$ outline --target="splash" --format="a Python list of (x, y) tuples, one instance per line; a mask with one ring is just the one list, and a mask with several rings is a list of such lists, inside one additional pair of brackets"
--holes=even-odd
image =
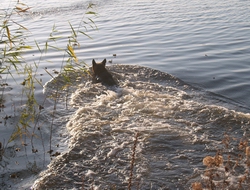
[[(211, 104), (211, 100), (206, 101), (200, 92), (176, 78), (168, 74), (144, 67), (116, 65), (109, 68), (119, 83), (119, 87), (109, 87), (98, 84), (92, 84), (87, 76), (75, 73), (69, 75), (73, 82), (67, 93), (72, 94), (69, 103), (76, 111), (71, 117), (66, 127), (70, 136), (69, 150), (51, 162), (48, 169), (42, 173), (34, 185), (34, 189), (57, 188), (81, 188), (108, 189), (114, 187), (125, 189), (128, 185), (131, 168), (132, 150), (136, 134), (138, 134), (134, 162), (132, 186), (141, 189), (183, 188), (190, 184), (194, 168), (202, 169), (202, 159), (210, 152), (214, 152), (221, 148), (221, 140), (226, 132), (242, 136), (249, 123), (250, 115), (232, 110), (217, 104)], [(61, 75), (47, 84), (47, 92), (54, 93), (57, 88), (63, 89), (65, 83)], [(64, 96), (65, 90), (59, 93)]]

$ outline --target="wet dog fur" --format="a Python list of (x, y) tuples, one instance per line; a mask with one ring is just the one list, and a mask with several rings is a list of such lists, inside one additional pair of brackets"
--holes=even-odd
[(96, 62), (93, 58), (92, 62), (93, 78), (93, 82), (96, 83), (101, 82), (102, 84), (110, 86), (117, 85), (116, 81), (114, 80), (112, 76), (107, 70), (105, 67), (106, 65), (106, 59), (105, 59), (101, 62), (100, 63), (96, 63)]

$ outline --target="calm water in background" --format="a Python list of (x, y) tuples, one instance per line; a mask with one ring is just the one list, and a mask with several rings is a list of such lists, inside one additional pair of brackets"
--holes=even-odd
[(100, 8), (100, 13), (105, 15), (101, 23), (97, 23), (100, 28), (100, 33), (93, 44), (100, 46), (97, 51), (86, 51), (93, 52), (92, 56), (101, 58), (98, 52), (103, 48), (102, 52), (107, 51), (111, 54), (115, 52), (118, 56), (117, 62), (128, 64), (136, 64), (145, 65), (174, 75), (189, 83), (200, 86), (206, 90), (219, 94), (249, 106), (250, 98), (249, 94), (250, 90), (249, 77), (250, 40), (249, 36), (250, 26), (249, 1), (230, 1), (226, 2), (210, 1), (135, 1), (137, 2), (123, 3), (111, 2)]
[[(250, 68), (249, 64), (250, 56), (250, 12), (250, 1), (234, 0), (226, 2), (216, 1), (165, 1), (161, 0), (155, 1), (144, 0), (136, 1), (124, 1), (108, 0), (106, 1), (94, 1), (98, 15), (94, 20), (99, 30), (89, 29), (88, 33), (93, 39), (91, 40), (83, 36), (79, 36), (80, 47), (76, 51), (79, 59), (83, 60), (90, 65), (93, 58), (100, 61), (105, 57), (114, 64), (128, 64), (145, 66), (171, 74), (184, 81), (203, 90), (223, 96), (228, 105), (237, 103), (239, 111), (244, 106), (247, 113), (250, 108), (250, 91), (249, 76)], [(87, 1), (58, 1), (22, 1), (32, 7), (33, 13), (26, 16), (20, 21), (30, 30), (30, 40), (36, 39), (39, 45), (43, 46), (48, 38), (54, 24), (56, 25), (60, 35), (68, 35), (70, 28), (67, 21), (70, 21), (74, 27), (78, 26), (86, 9)], [(60, 70), (63, 54), (52, 51), (43, 56), (39, 63), (41, 68), (38, 72), (42, 74), (43, 83), (51, 79), (42, 68), (47, 67), (49, 71)], [(37, 62), (42, 54), (36, 50), (31, 50), (24, 55), (27, 62)], [(65, 48), (66, 40), (57, 40), (57, 46)], [(15, 94), (15, 83), (10, 83), (14, 89), (7, 93), (11, 95)], [(37, 89), (37, 97), (42, 96), (42, 89)], [(9, 7), (8, 1), (4, 1), (5, 5)], [(18, 83), (24, 80), (20, 76)]]
[[(99, 16), (94, 20), (100, 31), (93, 31), (89, 30), (88, 34), (94, 39), (92, 40), (79, 36), (79, 40), (81, 47), (77, 50), (79, 58), (91, 65), (91, 58), (104, 59), (102, 58), (113, 59), (112, 54), (118, 54), (112, 63), (143, 65), (163, 71), (174, 75), (188, 83), (201, 87), (206, 90), (219, 94), (249, 107), (250, 97), (249, 78), (250, 40), (249, 35), (250, 25), (249, 2), (241, 0), (229, 1), (227, 3), (214, 1), (158, 1), (137, 1), (133, 2), (111, 1), (93, 1), (96, 5), (96, 11)], [(29, 17), (25, 18), (24, 24), (28, 25), (33, 37), (43, 45), (55, 23), (60, 35), (67, 35), (69, 30), (68, 21), (74, 26), (78, 26), (85, 10), (87, 1), (74, 1), (70, 3), (64, 1), (60, 1), (60, 6), (54, 1), (38, 2), (28, 2), (34, 12), (33, 17)], [(43, 62), (41, 65), (47, 66), (53, 68), (60, 67), (61, 63), (61, 55), (50, 53), (46, 58), (53, 63)], [(58, 40), (58, 46), (65, 48), (65, 41)], [(36, 61), (38, 57), (28, 57), (28, 61)]]

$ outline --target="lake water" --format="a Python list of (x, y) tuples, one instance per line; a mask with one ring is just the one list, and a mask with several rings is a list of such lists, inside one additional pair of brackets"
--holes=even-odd
[[(155, 0), (123, 1), (119, 0), (91, 1), (98, 16), (92, 18), (99, 30), (88, 27), (87, 33), (92, 39), (82, 35), (78, 36), (79, 47), (75, 47), (75, 51), (80, 61), (84, 61), (90, 66), (93, 58), (99, 61), (107, 58), (110, 71), (119, 80), (120, 86), (116, 88), (110, 88), (97, 84), (92, 84), (89, 78), (80, 72), (67, 74), (73, 81), (69, 89), (61, 74), (52, 80), (44, 69), (46, 67), (48, 72), (60, 71), (67, 58), (63, 52), (52, 50), (42, 54), (35, 46), (34, 39), (40, 47), (44, 47), (54, 25), (57, 31), (54, 35), (63, 37), (49, 44), (65, 49), (67, 45), (67, 36), (71, 35), (70, 22), (74, 28), (79, 28), (89, 1), (60, 1), (56, 0), (44, 1), (33, 1), (27, 0), (22, 1), (32, 7), (30, 13), (16, 20), (29, 29), (27, 43), (33, 45), (34, 49), (28, 51), (23, 55), (26, 62), (38, 64), (37, 77), (45, 87), (45, 89), (36, 84), (35, 96), (44, 107), (39, 114), (39, 123), (30, 129), (33, 135), (23, 140), (17, 140), (7, 143), (20, 117), (20, 110), (25, 106), (19, 84), (24, 81), (23, 76), (15, 76), (16, 82), (8, 76), (9, 87), (5, 93), (5, 108), (1, 113), (3, 119), (7, 115), (12, 117), (3, 120), (0, 126), (0, 142), (6, 144), (5, 151), (0, 161), (1, 175), (0, 185), (5, 189), (28, 189), (32, 186), (36, 189), (55, 188), (78, 189), (82, 187), (100, 189), (115, 187), (124, 190), (128, 185), (131, 156), (135, 137), (138, 132), (133, 183), (133, 188), (148, 189), (188, 189), (193, 182), (205, 180), (202, 159), (208, 155), (215, 156), (217, 151), (227, 160), (227, 156), (236, 157), (240, 152), (237, 147), (240, 140), (249, 141), (250, 111), (250, 63), (250, 2), (245, 0), (219, 1), (182, 0), (176, 1)], [(240, 177), (250, 169), (246, 158), (238, 161), (240, 169), (226, 171), (224, 165), (218, 169), (231, 188), (236, 188)], [(2, 1), (1, 11), (15, 4), (15, 1)], [(51, 149), (62, 155), (53, 158), (50, 166), (50, 157), (47, 151)], [(57, 108), (53, 106), (55, 102), (54, 98), (48, 99), (46, 95), (58, 96)], [(229, 134), (230, 146), (225, 148), (225, 134)], [(241, 185), (248, 189), (249, 174)]]

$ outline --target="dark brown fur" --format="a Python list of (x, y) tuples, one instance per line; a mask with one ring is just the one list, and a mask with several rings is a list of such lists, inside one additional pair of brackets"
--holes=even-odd
[(92, 67), (94, 75), (93, 76), (93, 81), (96, 82), (101, 82), (103, 84), (111, 86), (116, 85), (117, 85), (117, 84), (110, 73), (109, 73), (105, 67), (106, 63), (106, 59), (105, 59), (100, 63), (96, 63), (94, 59), (92, 61)]

